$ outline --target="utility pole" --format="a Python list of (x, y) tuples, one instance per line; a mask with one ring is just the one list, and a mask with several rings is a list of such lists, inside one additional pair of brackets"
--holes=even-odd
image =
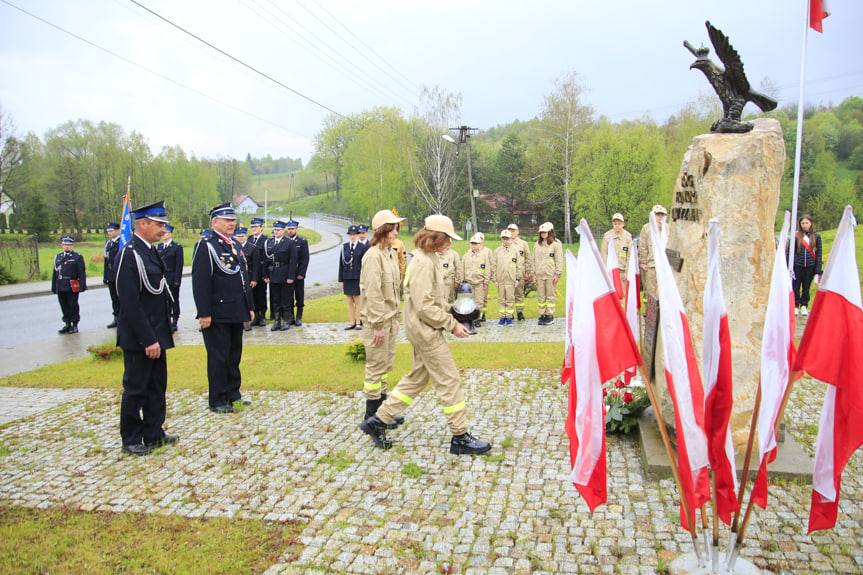
[[(461, 144), (465, 144), (467, 149), (467, 165), (469, 184), (469, 196), (470, 200), (472, 221), (474, 233), (481, 231), (478, 226), (476, 210), (476, 202), (473, 189), (471, 163), (470, 140), (471, 135), (480, 130), (463, 125), (459, 127), (450, 128), (450, 131), (459, 131), (459, 136), (457, 142), (447, 135), (443, 136), (446, 140), (457, 144), (460, 149)], [(458, 148), (456, 154), (458, 157)]]

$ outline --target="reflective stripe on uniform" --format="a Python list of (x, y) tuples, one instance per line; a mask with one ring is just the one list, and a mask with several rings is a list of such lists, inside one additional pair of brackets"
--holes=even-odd
[(381, 382), (386, 382), (388, 378), (388, 374), (383, 374), (380, 379), (381, 379)]
[(414, 400), (403, 393), (397, 390), (392, 390), (392, 396), (406, 404), (410, 405)]
[(462, 401), (458, 403), (451, 406), (444, 406), (443, 410), (445, 414), (450, 414), (462, 410), (466, 408), (465, 402)]
[(380, 381), (376, 383), (367, 382), (368, 381), (364, 382), (364, 389), (369, 390), (375, 390), (380, 389), (381, 385)]

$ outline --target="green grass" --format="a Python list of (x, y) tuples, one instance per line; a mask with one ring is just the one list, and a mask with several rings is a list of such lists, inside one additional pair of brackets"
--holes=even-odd
[(253, 176), (249, 193), (257, 202), (264, 204), (265, 197), (271, 206), (275, 204), (289, 206), (299, 199), (307, 196), (311, 193), (326, 195), (326, 179), (324, 174), (304, 170), (293, 173), (293, 179), (291, 173), (284, 173)]
[[(345, 344), (317, 345), (291, 345), (289, 354), (284, 354), (285, 346), (248, 346), (244, 348), (241, 366), (244, 388), (252, 390), (321, 391), (336, 393), (352, 393), (361, 389), (364, 373), (364, 363), (356, 362), (344, 354)], [(531, 344), (531, 354), (523, 354), (524, 344), (486, 343), (470, 343), (459, 341), (449, 346), (459, 368), (491, 369), (504, 371), (525, 368), (559, 370), (563, 343), (543, 343)], [(85, 358), (40, 368), (6, 377), (0, 379), (0, 386), (10, 386), (40, 388), (117, 388), (122, 380), (123, 361), (119, 359), (107, 361)], [(208, 390), (206, 374), (206, 349), (202, 346), (182, 346), (168, 351), (168, 365), (169, 389), (187, 389), (201, 393)], [(394, 382), (409, 371), (411, 366), (411, 348), (409, 344), (398, 344), (396, 348), (396, 361), (390, 380)], [(272, 373), (283, 373), (289, 369), (293, 375), (289, 378), (273, 378)]]
[(293, 542), (304, 526), (300, 523), (284, 524), (232, 519), (188, 519), (183, 517), (126, 513), (84, 512), (65, 507), (42, 510), (5, 507), (0, 506), (0, 563), (6, 573), (98, 574), (131, 573), (260, 573), (270, 567)]

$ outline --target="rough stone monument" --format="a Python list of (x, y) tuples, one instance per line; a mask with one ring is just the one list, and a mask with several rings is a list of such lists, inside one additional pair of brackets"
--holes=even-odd
[[(701, 366), (703, 331), (703, 295), (706, 281), (708, 221), (718, 217), (720, 228), (720, 269), (727, 308), (732, 348), (734, 406), (730, 421), (735, 449), (744, 451), (760, 375), (761, 340), (776, 241), (775, 225), (786, 152), (781, 128), (778, 120), (763, 118), (754, 121), (754, 130), (744, 134), (706, 134), (695, 137), (684, 157), (667, 220), (669, 228), (668, 251), (680, 256), (680, 268), (675, 274), (687, 314), (697, 360)], [(663, 417), (667, 425), (674, 427), (673, 408), (662, 369), (657, 369), (655, 378)], [(663, 366), (662, 345), (657, 344), (656, 365)]]

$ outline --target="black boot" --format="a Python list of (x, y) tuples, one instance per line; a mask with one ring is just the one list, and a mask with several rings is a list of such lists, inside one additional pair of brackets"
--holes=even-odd
[(178, 318), (173, 320), (171, 327), (172, 331), (172, 333), (174, 333), (178, 331)]
[(283, 319), (280, 330), (283, 331), (289, 330), (293, 322), (292, 314), (287, 314), (287, 315), (283, 317)]
[(67, 333), (70, 334), (74, 334), (78, 333), (78, 327), (77, 323), (72, 323)]
[(243, 327), (244, 331), (248, 332), (252, 331), (252, 323), (250, 322), (246, 323), (244, 323)]
[(522, 311), (518, 311), (517, 313), (517, 317), (518, 321), (524, 321), (525, 319), (524, 315)]
[(464, 454), (473, 455), (480, 455), (489, 452), (491, 448), (491, 444), (476, 438), (469, 433), (458, 436), (453, 436), (450, 448), (450, 453), (458, 455)]
[(266, 311), (260, 311), (262, 312), (258, 312), (258, 325), (261, 326), (265, 327), (267, 325), (266, 316)]
[(275, 313), (274, 316), (274, 323), (271, 329), (271, 331), (280, 331), (281, 327), (281, 317), (279, 313)]
[(376, 415), (377, 410), (383, 401), (383, 397), (375, 400), (366, 400), (366, 404), (365, 415), (362, 422)]
[[(397, 428), (405, 423), (405, 419), (403, 415), (396, 415), (394, 421), (387, 425), (387, 428), (392, 430)], [(387, 393), (382, 393), (378, 407), (387, 399)]]
[(387, 425), (375, 415), (362, 422), (359, 426), (362, 431), (371, 437), (377, 447), (385, 450), (392, 448), (392, 441), (386, 437), (386, 429)]
[(294, 322), (294, 325), (298, 327), (302, 326), (302, 320), (303, 310), (302, 306), (297, 308), (296, 318)]
[(114, 316), (112, 322), (107, 325), (106, 328), (116, 328), (118, 324), (118, 320), (117, 316)]
[(58, 329), (58, 334), (68, 334), (71, 328), (71, 324), (68, 322), (66, 323), (65, 323), (64, 327), (59, 330)]

